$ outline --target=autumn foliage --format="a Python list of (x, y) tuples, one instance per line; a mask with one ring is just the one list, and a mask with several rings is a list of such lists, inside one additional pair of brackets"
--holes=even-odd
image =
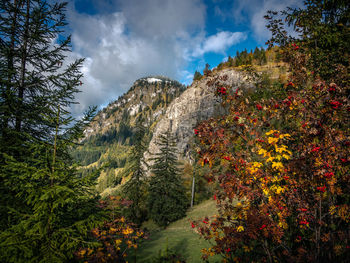
[(126, 262), (125, 260), (128, 250), (133, 249), (137, 249), (139, 241), (145, 238), (145, 233), (136, 227), (136, 225), (128, 221), (119, 213), (122, 206), (127, 205), (128, 201), (125, 201), (118, 196), (110, 196), (106, 201), (100, 201), (100, 206), (105, 209), (110, 211), (110, 220), (107, 220), (101, 227), (93, 229), (90, 234), (90, 247), (81, 247), (75, 254), (76, 258), (82, 262)]
[[(206, 175), (209, 181), (216, 181), (220, 186), (213, 198), (216, 200), (219, 211), (217, 216), (192, 223), (203, 237), (214, 244), (210, 249), (203, 249), (203, 259), (216, 254), (222, 255), (225, 262), (345, 262), (350, 256), (350, 197), (349, 148), (350, 144), (349, 131), (349, 115), (350, 107), (346, 82), (333, 76), (332, 79), (323, 79), (309, 67), (309, 50), (300, 43), (287, 43), (280, 48), (286, 61), (291, 64), (290, 81), (258, 88), (252, 93), (225, 87), (223, 78), (217, 78), (208, 82), (221, 100), (227, 114), (218, 118), (208, 120), (200, 124), (196, 129), (196, 137), (200, 148), (198, 159), (204, 165), (211, 165), (210, 173)], [(225, 93), (220, 92), (224, 87)]]
[[(211, 254), (222, 254), (228, 261), (260, 262), (278, 260), (294, 262), (303, 260), (312, 262), (322, 258), (332, 259), (336, 258), (345, 259), (349, 254), (349, 222), (350, 218), (349, 195), (349, 152), (350, 140), (348, 136), (348, 125), (349, 103), (342, 88), (333, 83), (329, 85), (321, 81), (316, 81), (313, 85), (302, 89), (297, 85), (281, 86), (286, 95), (279, 99), (271, 98), (254, 101), (247, 95), (238, 96), (232, 93), (223, 99), (223, 104), (228, 110), (228, 114), (217, 119), (212, 119), (202, 123), (196, 131), (201, 148), (200, 158), (203, 164), (212, 165), (208, 179), (219, 182), (220, 188), (215, 196), (219, 209), (219, 215), (211, 220), (198, 223), (200, 233), (207, 239), (215, 239), (215, 245), (204, 253), (204, 257)], [(220, 79), (214, 85), (220, 85)]]

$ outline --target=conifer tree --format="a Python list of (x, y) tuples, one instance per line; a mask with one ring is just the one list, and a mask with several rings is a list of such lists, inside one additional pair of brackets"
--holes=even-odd
[(51, 4), (42, 0), (5, 0), (0, 2), (0, 123), (0, 190), (0, 262), (67, 262), (71, 260), (74, 251), (85, 242), (86, 233), (101, 221), (104, 215), (96, 205), (97, 196), (94, 191), (95, 175), (81, 178), (77, 173), (76, 168), (68, 151), (78, 139), (94, 114), (94, 110), (89, 111), (84, 119), (73, 124), (68, 110), (80, 85), (82, 58), (66, 66), (64, 61), (70, 49), (70, 37), (64, 38), (65, 14), (66, 3)]
[(267, 63), (266, 52), (262, 46), (260, 50), (260, 56), (261, 54), (260, 59), (260, 64), (263, 65)]
[(202, 77), (201, 73), (197, 71), (195, 71), (194, 75), (193, 80), (200, 80)]
[(152, 166), (152, 171), (153, 175), (150, 180), (148, 203), (150, 217), (160, 226), (167, 226), (169, 223), (185, 216), (187, 203), (184, 187), (179, 176), (180, 171), (177, 165), (179, 165), (176, 154), (176, 139), (169, 130), (168, 131), (160, 135), (157, 142), (161, 152), (156, 153), (153, 159), (154, 163)]
[(234, 59), (230, 56), (229, 55), (227, 62), (229, 67), (232, 67), (234, 64)]
[(203, 75), (206, 76), (208, 76), (210, 74), (211, 70), (210, 71), (210, 66), (207, 62), (203, 71)]
[(128, 200), (132, 201), (132, 203), (124, 212), (127, 217), (134, 223), (139, 225), (145, 220), (146, 214), (146, 204), (145, 200), (146, 188), (145, 169), (147, 165), (144, 158), (144, 153), (147, 149), (145, 141), (145, 137), (146, 131), (143, 125), (143, 120), (141, 115), (137, 120), (136, 127), (136, 131), (134, 137), (134, 143), (133, 147), (131, 151), (131, 159), (125, 170), (130, 177), (129, 181), (125, 184), (123, 188), (123, 192), (125, 196)]

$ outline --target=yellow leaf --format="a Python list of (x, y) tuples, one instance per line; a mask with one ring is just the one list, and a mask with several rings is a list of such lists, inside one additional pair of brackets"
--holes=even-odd
[(289, 134), (282, 134), (279, 136), (282, 140), (282, 138), (287, 137), (291, 137), (291, 135)]
[(277, 143), (279, 139), (280, 138), (268, 137), (268, 143), (270, 144)]
[(270, 157), (265, 161), (268, 162), (273, 162), (275, 158), (276, 157)]
[(270, 130), (269, 132), (265, 133), (265, 134), (269, 136), (270, 135), (279, 131), (275, 130)]
[(282, 169), (283, 168), (283, 164), (280, 162), (272, 162), (272, 168)]
[(290, 156), (285, 154), (282, 155), (284, 159), (285, 158), (287, 160), (291, 159), (290, 158)]
[(122, 240), (119, 239), (115, 240), (116, 247), (117, 246), (119, 246), (122, 242)]
[(267, 151), (263, 149), (260, 149), (258, 152), (259, 155), (263, 155), (265, 158), (266, 154)]
[(243, 226), (239, 226), (237, 229), (237, 232), (241, 232), (244, 231), (244, 227)]
[(267, 196), (269, 195), (269, 191), (267, 189), (263, 189), (263, 193)]
[(280, 161), (282, 158), (283, 157), (279, 155), (278, 154), (275, 158)]

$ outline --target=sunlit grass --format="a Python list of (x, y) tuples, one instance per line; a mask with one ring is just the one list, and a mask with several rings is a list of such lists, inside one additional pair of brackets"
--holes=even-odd
[[(188, 212), (186, 217), (170, 224), (166, 229), (160, 229), (151, 221), (147, 222), (142, 226), (148, 228), (151, 233), (150, 238), (142, 242), (138, 249), (129, 255), (128, 262), (152, 262), (152, 258), (156, 257), (162, 253), (164, 254), (166, 249), (181, 255), (189, 263), (203, 262), (201, 259), (201, 248), (207, 248), (210, 246), (209, 242), (200, 237), (200, 235), (191, 228), (191, 221), (200, 219), (206, 216), (212, 216), (217, 213), (215, 202), (211, 200), (208, 200), (196, 206)], [(221, 262), (221, 258), (217, 256), (210, 258), (209, 262)]]

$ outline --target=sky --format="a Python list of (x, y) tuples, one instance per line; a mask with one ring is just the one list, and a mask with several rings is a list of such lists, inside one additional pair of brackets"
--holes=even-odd
[(169, 77), (187, 85), (191, 84), (195, 70), (202, 72), (207, 62), (212, 68), (217, 66), (221, 61), (226, 61), (228, 56), (234, 56), (237, 51), (252, 50), (256, 47), (266, 47), (265, 43), (271, 36), (269, 32), (265, 27), (266, 23), (263, 17), (268, 10), (284, 10), (287, 6), (292, 7), (301, 6), (303, 0), (149, 0), (69, 0), (69, 4), (67, 9), (68, 33), (72, 35), (72, 51), (68, 58), (68, 62), (84, 56), (85, 60), (82, 70), (84, 76), (80, 87), (81, 91), (76, 97), (77, 104), (72, 106), (72, 114), (79, 117), (90, 106), (97, 105), (100, 109), (126, 92), (138, 78), (154, 75), (161, 75)]

